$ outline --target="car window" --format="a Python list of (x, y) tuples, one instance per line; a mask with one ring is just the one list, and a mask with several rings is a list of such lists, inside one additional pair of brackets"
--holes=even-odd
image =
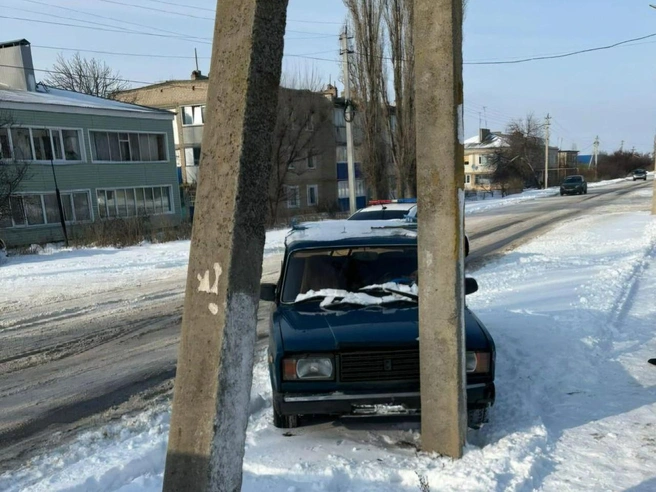
[(565, 179), (565, 182), (571, 183), (572, 182), (582, 182), (583, 180), (584, 179), (580, 176), (570, 176)]
[(323, 289), (337, 289), (355, 292), (366, 286), (395, 281), (417, 281), (417, 248), (413, 246), (400, 246), (398, 247), (365, 247), (298, 251), (290, 255), (284, 277), (281, 300), (286, 303), (294, 302), (298, 295)]
[(384, 220), (403, 219), (408, 211), (395, 209), (396, 210), (383, 209), (378, 210), (357, 212), (348, 219), (351, 220)]

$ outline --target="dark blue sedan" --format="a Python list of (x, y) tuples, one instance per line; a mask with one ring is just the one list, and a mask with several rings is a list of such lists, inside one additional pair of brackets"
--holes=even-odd
[[(417, 273), (417, 231), (405, 228), (401, 220), (396, 226), (386, 222), (337, 221), (297, 226), (286, 239), (286, 249), (279, 284), (262, 284), (262, 299), (275, 302), (276, 306), (271, 316), (268, 360), (272, 387), (274, 426), (282, 428), (297, 427), (303, 415), (373, 414), (380, 411), (405, 413), (420, 410)], [(494, 402), (495, 347), (492, 338), (480, 320), (466, 308), (465, 313), (468, 422), (471, 427), (477, 428), (487, 421), (488, 409)], [(470, 293), (477, 289), (474, 279), (467, 279), (466, 290)]]

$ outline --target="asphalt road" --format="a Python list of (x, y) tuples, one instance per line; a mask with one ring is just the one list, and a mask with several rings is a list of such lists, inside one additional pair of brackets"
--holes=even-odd
[[(170, 398), (175, 370), (185, 279), (184, 274), (176, 278), (155, 282), (130, 289), (108, 289), (104, 292), (58, 302), (56, 306), (44, 304), (28, 312), (4, 310), (0, 335), (0, 471), (13, 468), (30, 457), (87, 429), (129, 413), (138, 412), (156, 400)], [(467, 271), (471, 274), (487, 262), (558, 225), (581, 214), (650, 209), (649, 199), (631, 197), (632, 192), (654, 186), (651, 180), (646, 183), (623, 182), (589, 190), (587, 195), (543, 198), (468, 215), (465, 220), (466, 231), (470, 239), (471, 253), (467, 261)], [(281, 256), (265, 258), (263, 281), (273, 281), (277, 278)], [(268, 306), (262, 304), (258, 318), (258, 332), (261, 346), (265, 343)]]

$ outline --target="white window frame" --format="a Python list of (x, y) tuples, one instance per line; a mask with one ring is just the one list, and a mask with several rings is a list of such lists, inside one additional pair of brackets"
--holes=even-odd
[[(297, 186), (285, 186), (285, 190), (287, 198), (287, 209), (295, 209), (300, 208), (300, 204), (301, 200), (300, 195), (300, 187), (296, 185)], [(295, 198), (295, 204), (290, 198), (290, 193), (294, 193)]]
[[(318, 193), (319, 189), (318, 185), (314, 184), (310, 185), (307, 185), (306, 189), (307, 203), (308, 206), (317, 206), (319, 202), (319, 200)], [(311, 203), (310, 200), (310, 189), (314, 189), (315, 203)]]
[(465, 177), (465, 183), (467, 184), (471, 184), (471, 176), (470, 174), (466, 174)]
[[(52, 163), (57, 164), (68, 164), (87, 163), (86, 152), (86, 147), (84, 141), (84, 130), (81, 128), (55, 126), (15, 125), (17, 126), (6, 125), (1, 128), (8, 130), (8, 138), (10, 149), (10, 158), (14, 159), (16, 155), (13, 140), (12, 130), (23, 129), (28, 130), (30, 143), (31, 159), (22, 159), (28, 162), (43, 165), (50, 165), (51, 160), (39, 160), (35, 159), (36, 155), (34, 144), (34, 139), (33, 130), (48, 130), (50, 135), (50, 141), (51, 149), (54, 149), (52, 130), (58, 130), (60, 137), (59, 142), (63, 157), (63, 159), (57, 159), (53, 158)], [(80, 147), (80, 160), (66, 160), (64, 149), (63, 131), (76, 131), (78, 134), (78, 139)]]
[[(308, 152), (306, 160), (306, 166), (308, 170), (315, 170), (317, 169), (316, 160), (317, 155), (310, 152)], [(312, 163), (312, 166), (309, 164)]]
[[(40, 196), (41, 206), (44, 223), (42, 224), (27, 224), (27, 218), (25, 215), (25, 223), (17, 225), (14, 220), (13, 214), (10, 215), (12, 225), (7, 228), (27, 229), (28, 228), (41, 228), (52, 227), (60, 224), (60, 221), (47, 223), (47, 217), (44, 198), (44, 195), (56, 194), (55, 190), (48, 190), (46, 191), (34, 191), (14, 193), (10, 196), (20, 196), (20, 197), (37, 195)], [(72, 190), (60, 190), (60, 195), (70, 194), (72, 200), (73, 194), (78, 193), (85, 193), (87, 194), (90, 217), (90, 220), (66, 220), (66, 224), (70, 225), (75, 224), (81, 224), (90, 223), (95, 220), (93, 202), (92, 203), (91, 189), (74, 189)], [(71, 208), (74, 215), (75, 213), (74, 201), (71, 201)]]
[[(145, 216), (151, 216), (170, 215), (175, 214), (175, 202), (173, 192), (173, 186), (169, 184), (163, 184), (159, 185), (155, 184), (154, 185), (132, 186), (106, 187), (99, 187), (95, 189), (95, 194), (96, 204), (99, 219), (104, 220), (110, 220), (118, 218), (131, 218), (143, 216), (138, 214), (138, 205), (136, 193), (136, 189), (141, 189), (168, 188), (169, 194), (170, 211), (159, 213), (146, 213)], [(112, 191), (116, 192), (118, 190), (132, 190), (135, 204), (135, 215), (122, 216), (118, 215), (118, 204), (115, 198), (115, 204), (114, 206), (116, 215), (110, 217), (107, 213), (107, 209), (104, 217), (100, 212), (100, 206), (98, 200), (98, 191)]]
[[(181, 106), (181, 115), (182, 119), (181, 121), (183, 127), (202, 126), (205, 124), (204, 119), (204, 114), (206, 105), (198, 104), (192, 105), (185, 105)], [(185, 123), (185, 108), (191, 108), (192, 123)], [(199, 115), (200, 122), (197, 122), (197, 118), (196, 107)]]
[[(95, 164), (153, 164), (166, 163), (170, 161), (169, 145), (167, 132), (124, 130), (110, 130), (97, 128), (87, 130), (89, 144), (90, 146), (90, 152), (91, 162)], [(143, 134), (164, 135), (164, 142), (165, 158), (164, 160), (150, 161), (145, 161), (141, 160), (137, 161), (116, 161), (96, 160), (94, 154), (94, 143), (91, 134), (92, 132), (105, 133), (117, 133), (115, 134), (126, 133), (129, 135), (134, 134)], [(119, 187), (116, 189), (124, 189)], [(111, 189), (109, 188), (101, 188), (104, 189)]]

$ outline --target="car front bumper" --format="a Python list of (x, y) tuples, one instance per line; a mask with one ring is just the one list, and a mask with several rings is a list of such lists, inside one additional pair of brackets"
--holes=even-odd
[[(420, 394), (417, 390), (416, 392), (370, 392), (346, 393), (342, 392), (320, 393), (274, 393), (273, 402), (278, 412), (284, 415), (320, 415), (324, 414), (335, 415), (355, 414), (366, 407), (377, 406), (401, 406), (410, 410), (419, 410), (421, 405)], [(471, 384), (467, 386), (467, 406), (469, 410), (483, 408), (493, 404), (495, 399), (495, 387), (493, 382)]]

